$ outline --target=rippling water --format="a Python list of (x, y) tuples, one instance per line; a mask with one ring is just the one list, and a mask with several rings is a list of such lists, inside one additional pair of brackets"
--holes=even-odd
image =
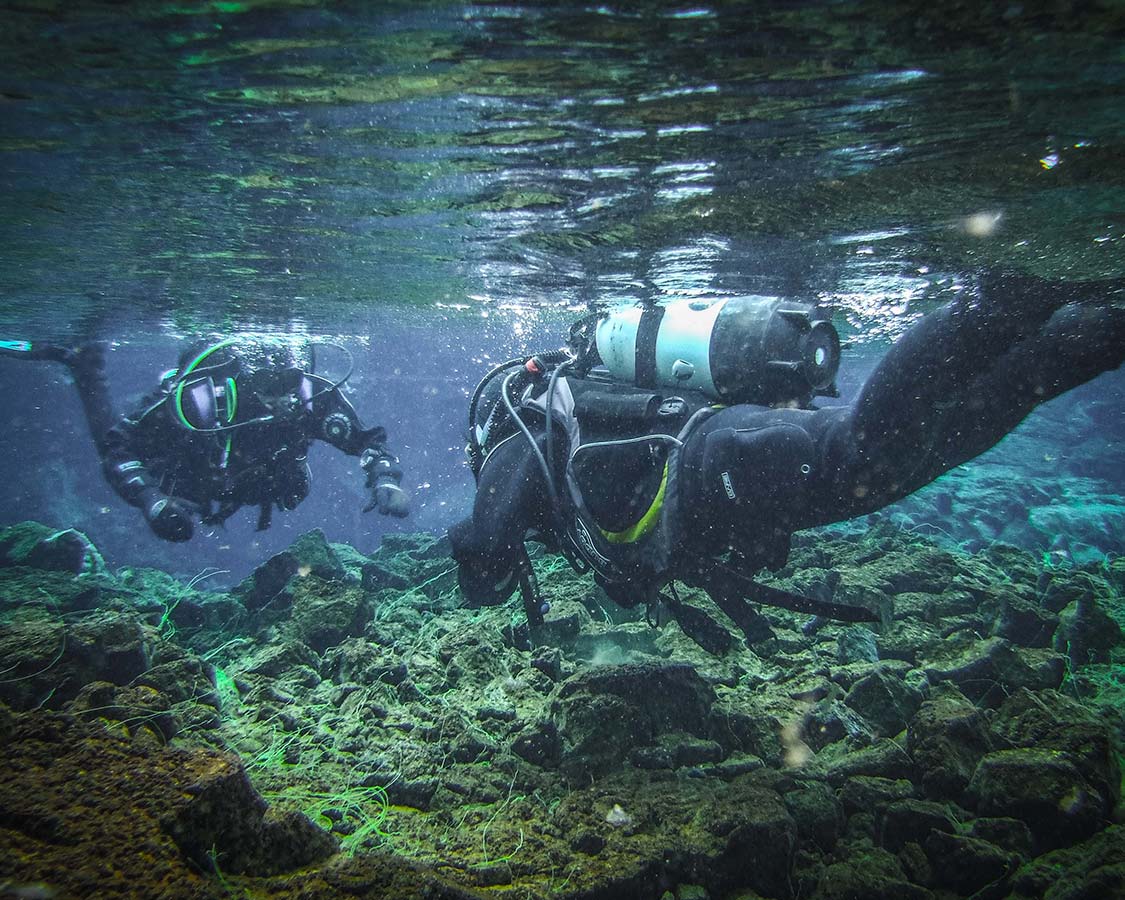
[(190, 2), (139, 4), (29, 0), (3, 3), (0, 128), (1, 325), (46, 334), (114, 327), (181, 330), (230, 325), (363, 332), (372, 308), (435, 310), (452, 320), (486, 311), (582, 308), (586, 302), (762, 290), (817, 294), (837, 304), (864, 338), (896, 330), (911, 318), (914, 298), (939, 298), (972, 266), (1001, 263), (1047, 276), (1075, 278), (1123, 275), (1123, 6), (1089, 4), (1081, 14), (1010, 2), (964, 5), (861, 2), (557, 4), (410, 2)]
[[(417, 505), (403, 528), (441, 530), (466, 510), (473, 488), (462, 459), (465, 396), (496, 360), (559, 345), (564, 325), (590, 303), (748, 292), (785, 293), (829, 302), (852, 349), (841, 373), (845, 397), (853, 397), (868, 356), (954, 290), (978, 266), (1000, 265), (1064, 280), (1124, 275), (1125, 6), (1088, 4), (1080, 15), (1011, 1), (968, 5), (861, 2), (559, 4), (265, 0), (129, 4), (107, 0), (0, 0), (0, 337), (73, 339), (90, 333), (116, 341), (109, 369), (116, 404), (137, 403), (189, 334), (240, 329), (331, 334), (358, 355), (351, 396), (364, 419), (387, 425)], [(364, 498), (354, 461), (321, 453), (314, 495), (265, 534), (252, 533), (252, 515), (193, 543), (187, 556), (149, 536), (102, 481), (72, 388), (61, 367), (0, 365), (0, 457), (21, 461), (0, 489), (5, 521), (33, 517), (83, 528), (113, 559), (195, 571), (200, 558), (243, 572), (311, 527), (370, 550), (390, 523), (358, 512)]]

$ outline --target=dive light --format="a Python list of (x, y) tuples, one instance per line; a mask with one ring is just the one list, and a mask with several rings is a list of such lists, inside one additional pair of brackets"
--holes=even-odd
[(595, 325), (595, 349), (611, 378), (647, 388), (659, 386), (699, 391), (724, 403), (748, 403), (771, 406), (787, 404), (808, 405), (813, 396), (836, 396), (835, 378), (840, 360), (840, 337), (824, 311), (813, 305), (769, 296), (742, 296), (712, 300), (690, 300), (616, 310), (603, 315)]

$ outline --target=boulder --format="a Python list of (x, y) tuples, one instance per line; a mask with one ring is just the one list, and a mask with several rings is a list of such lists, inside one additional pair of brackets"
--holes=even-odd
[(857, 775), (845, 782), (840, 791), (840, 800), (846, 813), (850, 815), (860, 811), (876, 811), (886, 804), (913, 797), (915, 792), (914, 786), (909, 780), (901, 779), (897, 780), (874, 776)]
[(1071, 665), (1076, 667), (1093, 663), (1110, 662), (1110, 651), (1123, 642), (1122, 630), (1116, 621), (1105, 612), (1092, 596), (1072, 602), (1064, 608), (1059, 616), (1057, 628), (1054, 632), (1051, 643), (1056, 651), (1066, 655)]
[(962, 694), (954, 688), (943, 686), (934, 697), (922, 704), (907, 728), (907, 751), (915, 762), (913, 776), (928, 797), (951, 799), (959, 802), (981, 758), (994, 748), (984, 715)]
[(958, 686), (966, 698), (986, 706), (995, 706), (1020, 686), (1037, 690), (1059, 687), (1064, 674), (1063, 657), (1015, 646), (1003, 638), (994, 637), (983, 641), (961, 634), (948, 639), (927, 658), (924, 669), (931, 683), (946, 681)]
[(552, 707), (552, 718), (557, 724), (564, 746), (562, 769), (568, 777), (579, 778), (606, 772), (620, 764), (634, 748), (653, 745), (661, 734), (679, 731), (707, 738), (708, 715), (715, 698), (713, 691), (689, 664), (640, 663), (610, 666), (582, 671), (562, 683)]
[(316, 576), (310, 575), (293, 581), (291, 587), (291, 620), (293, 631), (301, 641), (319, 653), (339, 644), (346, 638), (360, 636), (371, 616), (372, 610), (364, 592), (358, 588), (335, 581), (326, 581)]
[(105, 564), (100, 554), (86, 535), (74, 529), (54, 529), (35, 521), (26, 521), (3, 529), (0, 533), (0, 566), (18, 566), (77, 574), (95, 574), (105, 572)]
[(1096, 900), (1125, 896), (1125, 825), (1113, 825), (1085, 841), (1074, 846), (1047, 852), (1022, 867), (1011, 880), (1010, 900)]
[(816, 900), (901, 900), (933, 900), (934, 895), (927, 889), (910, 882), (897, 859), (890, 853), (880, 848), (872, 848), (864, 852), (850, 855), (844, 860), (833, 863), (825, 867), (812, 898)]
[(992, 752), (982, 758), (968, 786), (969, 801), (982, 815), (1017, 818), (1025, 822), (1031, 831), (1040, 850), (1053, 848), (1087, 838), (1102, 827), (1112, 808), (1110, 800), (1094, 788), (1070, 759), (1057, 751), (1037, 748), (1020, 748)]
[(875, 736), (865, 720), (841, 701), (828, 697), (814, 704), (805, 715), (802, 723), (801, 737), (806, 744), (816, 752), (830, 744), (847, 739), (850, 745), (864, 746), (870, 744)]
[(956, 831), (957, 822), (948, 805), (928, 800), (907, 798), (891, 802), (877, 811), (876, 826), (880, 844), (892, 852), (899, 852), (907, 842), (922, 844), (933, 830), (951, 833)]
[(0, 658), (5, 660), (6, 675), (0, 682), (0, 699), (18, 710), (37, 708), (59, 709), (76, 696), (85, 684), (99, 680), (123, 687), (149, 669), (150, 651), (159, 638), (130, 616), (107, 612), (92, 614), (71, 625), (38, 608), (19, 616), (0, 630)]
[(948, 830), (933, 830), (922, 844), (931, 865), (934, 883), (950, 890), (960, 897), (969, 897), (989, 885), (998, 884), (1015, 872), (1021, 861), (1018, 855), (979, 838), (956, 834)]
[(844, 700), (846, 705), (857, 712), (871, 727), (876, 736), (891, 737), (902, 731), (918, 709), (923, 699), (921, 692), (907, 684), (895, 675), (881, 669), (877, 669), (853, 684)]
[(289, 548), (276, 554), (260, 565), (230, 593), (240, 599), (250, 612), (261, 612), (268, 607), (274, 613), (286, 610), (292, 602), (292, 593), (289, 589), (290, 580), (297, 575), (314, 575), (325, 581), (343, 581), (347, 579), (347, 571), (320, 529), (315, 529), (299, 537)]
[(1037, 693), (1021, 690), (1012, 695), (1000, 708), (991, 726), (991, 732), (999, 747), (1027, 747), (1057, 751), (1078, 769), (1084, 779), (1112, 804), (1119, 799), (1121, 772), (1111, 733), (1106, 724), (1084, 705), (1060, 693), (1047, 691)]
[(796, 824), (798, 836), (802, 846), (811, 846), (825, 853), (831, 852), (843, 830), (845, 819), (842, 804), (831, 787), (823, 782), (811, 781), (783, 793), (786, 808)]

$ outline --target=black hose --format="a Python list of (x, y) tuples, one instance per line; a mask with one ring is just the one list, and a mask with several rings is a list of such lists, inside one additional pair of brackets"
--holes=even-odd
[[(509, 360), (496, 366), (487, 373), (478, 384), (471, 399), (469, 407), (469, 449), (470, 463), (475, 473), (479, 467), (482, 448), (477, 437), (476, 424), (476, 413), (480, 398), (488, 384), (499, 374), (512, 366), (524, 363), (526, 358), (520, 358)], [(486, 434), (490, 429), (498, 406), (494, 406), (485, 425)]]

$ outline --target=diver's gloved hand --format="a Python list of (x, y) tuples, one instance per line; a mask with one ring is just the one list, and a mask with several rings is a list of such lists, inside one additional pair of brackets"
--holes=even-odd
[(168, 541), (181, 542), (189, 540), (192, 536), (194, 528), (193, 517), (195, 510), (194, 505), (180, 498), (165, 495), (154, 489), (146, 492), (142, 506), (143, 514), (150, 527), (157, 536)]
[(399, 486), (389, 479), (381, 479), (376, 485), (371, 499), (364, 508), (365, 512), (374, 508), (384, 515), (388, 515), (400, 518), (406, 517), (410, 511), (410, 503), (408, 495)]
[(371, 491), (371, 497), (364, 508), (364, 512), (376, 509), (382, 514), (402, 518), (410, 513), (410, 503), (408, 495), (398, 485), (402, 474), (394, 457), (369, 448), (363, 452), (360, 461), (361, 468), (366, 472), (366, 488)]

